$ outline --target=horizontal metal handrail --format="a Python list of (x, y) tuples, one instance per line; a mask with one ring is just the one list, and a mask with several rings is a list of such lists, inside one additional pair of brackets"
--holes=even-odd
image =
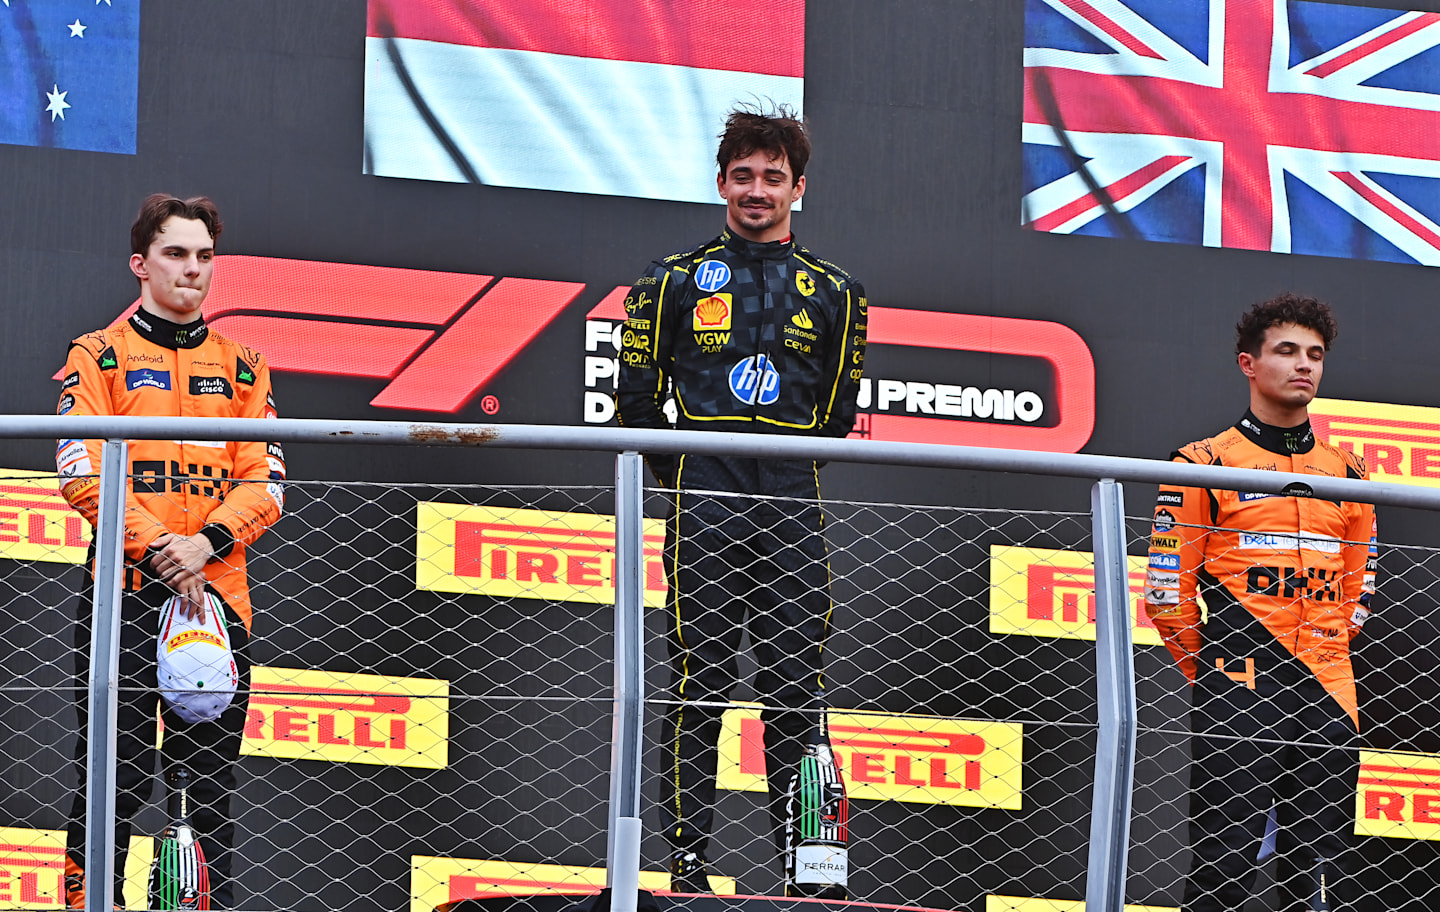
[(555, 449), (612, 452), (695, 453), (963, 469), (1251, 491), (1440, 510), (1440, 489), (1400, 484), (1112, 456), (787, 435), (550, 425), (465, 424), (305, 419), (237, 419), (0, 415), (0, 438), (40, 438), (215, 439), (286, 442)]

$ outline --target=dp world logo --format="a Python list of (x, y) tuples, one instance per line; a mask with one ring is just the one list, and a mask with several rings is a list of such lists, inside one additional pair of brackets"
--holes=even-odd
[(780, 375), (766, 354), (758, 354), (753, 357), (741, 360), (729, 371), (729, 384), (733, 395), (743, 403), (751, 405), (757, 404), (767, 406), (776, 402), (779, 397)]

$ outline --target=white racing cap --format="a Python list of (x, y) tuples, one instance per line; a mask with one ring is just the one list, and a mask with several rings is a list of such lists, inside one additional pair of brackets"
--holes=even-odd
[(178, 595), (170, 597), (162, 606), (157, 649), (158, 682), (162, 697), (182, 720), (191, 723), (212, 721), (218, 718), (232, 702), (238, 685), (238, 674), (221, 605), (217, 598), (206, 592), (203, 622), (181, 616), (182, 598)]

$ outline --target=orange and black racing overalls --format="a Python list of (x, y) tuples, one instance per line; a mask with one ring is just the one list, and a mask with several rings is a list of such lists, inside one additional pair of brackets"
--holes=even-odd
[[(1241, 909), (1254, 881), (1257, 856), (1273, 807), (1283, 909), (1309, 900), (1322, 874), (1336, 890), (1348, 843), (1358, 771), (1358, 705), (1349, 645), (1369, 614), (1376, 560), (1374, 510), (1367, 504), (1224, 490), (1162, 486), (1157, 498), (1148, 559), (1145, 608), (1193, 685), (1191, 793), (1192, 866), (1183, 908), (1188, 912)], [(1357, 479), (1368, 478), (1363, 459), (1316, 439), (1308, 424), (1284, 429), (1265, 425), (1248, 412), (1234, 427), (1180, 449), (1176, 461)], [(1202, 624), (1201, 597), (1209, 611)]]

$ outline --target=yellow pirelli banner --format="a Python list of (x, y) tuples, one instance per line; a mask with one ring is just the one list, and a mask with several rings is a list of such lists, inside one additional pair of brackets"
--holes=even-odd
[[(832, 747), (850, 798), (1017, 810), (1021, 808), (1023, 727), (1019, 724), (895, 715), (830, 711), (828, 721)], [(743, 791), (766, 791), (762, 722), (758, 705), (742, 705), (725, 711), (719, 743), (718, 788)]]
[[(548, 601), (614, 604), (615, 533), (613, 516), (524, 509), (505, 509), (423, 501), (417, 505), (416, 585), (419, 589), (500, 597), (543, 599)], [(663, 607), (667, 590), (662, 562), (664, 528), (662, 519), (646, 519), (643, 526), (644, 600), (646, 607)]]
[(1317, 398), (1309, 406), (1310, 420), (1317, 436), (1333, 445), (1365, 457), (1372, 480), (1440, 487), (1440, 408)]
[[(986, 899), (985, 912), (1085, 912), (1085, 900), (1066, 900), (988, 895)], [(1123, 907), (1128, 912), (1178, 912), (1177, 907), (1129, 904)]]
[(0, 557), (19, 560), (74, 564), (84, 563), (91, 536), (90, 526), (59, 494), (56, 474), (0, 468)]
[[(1093, 555), (1088, 552), (992, 545), (990, 551), (990, 633), (1090, 640), (1096, 640), (1094, 564)], [(1146, 576), (1146, 557), (1130, 556), (1127, 560), (1133, 643), (1147, 645), (1160, 645), (1160, 636), (1144, 609), (1144, 588)]]
[(439, 769), (448, 764), (448, 681), (256, 666), (252, 671), (252, 688), (241, 755)]
[[(44, 830), (14, 827), (0, 827), (0, 909), (57, 910), (65, 908), (64, 871), (66, 833), (62, 830)], [(142, 910), (148, 908), (148, 876), (154, 850), (154, 840), (148, 836), (131, 836), (125, 864), (124, 896), (126, 910)]]
[[(412, 855), (411, 872), (411, 912), (431, 912), (447, 904), (473, 898), (494, 898), (553, 893), (588, 893), (605, 886), (606, 874), (604, 866), (592, 867), (492, 860), (462, 859)], [(670, 872), (640, 871), (638, 888), (649, 891), (669, 890)], [(731, 895), (735, 894), (735, 878), (711, 875), (709, 880), (715, 894)]]
[(1356, 798), (1356, 834), (1417, 840), (1440, 840), (1440, 755), (1402, 754), (1361, 751), (1361, 767)]

